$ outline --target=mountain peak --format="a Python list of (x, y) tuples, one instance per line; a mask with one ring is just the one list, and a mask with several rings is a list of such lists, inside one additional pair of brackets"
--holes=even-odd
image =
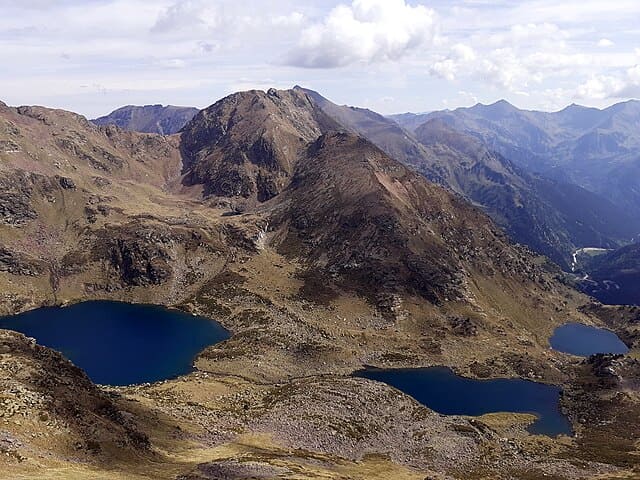
[(465, 111), (471, 112), (477, 115), (484, 116), (496, 120), (505, 116), (514, 114), (520, 111), (519, 109), (507, 101), (503, 99), (490, 104), (485, 104), (479, 103), (469, 108), (462, 108), (454, 110), (453, 113), (460, 111), (464, 112)]
[(318, 92), (307, 88), (296, 85), (293, 89), (295, 91), (300, 92), (304, 94), (309, 96), (316, 104), (322, 108), (329, 103), (331, 102), (327, 99)]
[(279, 194), (289, 181), (301, 152), (326, 131), (340, 129), (339, 125), (322, 112), (303, 91), (270, 89), (266, 92), (258, 90), (233, 93), (200, 112), (182, 131), (183, 149), (188, 161), (188, 172), (184, 182), (190, 185), (203, 185), (205, 196), (215, 196), (233, 198), (242, 203), (264, 202)]
[(631, 100), (624, 101), (611, 106), (604, 110), (605, 112), (618, 113), (626, 112), (636, 114), (640, 114), (640, 100), (630, 99)]
[(156, 133), (166, 135), (174, 134), (178, 132), (200, 111), (194, 107), (183, 107), (168, 105), (155, 104), (141, 106), (129, 105), (118, 108), (109, 114), (91, 121), (98, 126), (115, 125), (125, 130), (142, 132), (143, 133)]
[(480, 110), (488, 112), (505, 113), (513, 111), (518, 110), (514, 105), (503, 99), (502, 99), (490, 104), (485, 104), (479, 103), (470, 108), (470, 110)]
[(511, 103), (504, 99), (501, 99), (491, 104), (488, 105), (492, 107), (499, 106), (506, 106), (515, 108)]
[(558, 114), (567, 113), (580, 113), (589, 111), (594, 112), (599, 112), (600, 110), (594, 107), (589, 107), (577, 104), (578, 103), (572, 103), (556, 113)]

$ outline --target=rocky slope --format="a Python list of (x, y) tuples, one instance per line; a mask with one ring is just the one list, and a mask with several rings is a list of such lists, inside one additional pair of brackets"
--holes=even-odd
[(448, 185), (452, 185), (475, 203), (482, 205), (497, 223), (505, 228), (514, 239), (548, 256), (567, 270), (572, 253), (577, 247), (586, 245), (603, 248), (616, 248), (633, 237), (640, 224), (634, 216), (603, 198), (573, 184), (560, 182), (527, 172), (499, 154), (491, 151), (475, 138), (456, 131), (440, 119), (434, 119), (423, 124), (415, 132), (416, 138), (431, 150), (436, 161), (416, 166), (428, 177)]
[[(177, 135), (168, 137), (127, 132), (115, 127), (96, 127), (75, 114), (38, 108), (0, 108), (0, 141), (12, 143), (11, 151), (0, 151), (0, 206), (0, 312), (11, 313), (40, 305), (100, 298), (170, 305), (217, 319), (234, 334), (229, 340), (206, 349), (196, 360), (197, 372), (174, 380), (124, 388), (98, 388), (58, 357), (12, 334), (1, 364), (23, 361), (43, 366), (39, 377), (51, 378), (57, 399), (85, 397), (76, 413), (77, 430), (55, 427), (61, 446), (81, 441), (87, 453), (78, 458), (50, 443), (38, 443), (39, 424), (4, 423), (3, 433), (20, 442), (15, 455), (0, 457), (0, 470), (13, 476), (63, 478), (293, 478), (539, 478), (542, 472), (569, 479), (632, 471), (635, 418), (617, 431), (604, 430), (616, 409), (604, 408), (580, 428), (580, 439), (535, 437), (525, 432), (530, 416), (497, 415), (480, 418), (441, 417), (388, 386), (347, 376), (364, 365), (385, 367), (447, 365), (466, 375), (521, 377), (573, 386), (575, 394), (565, 407), (572, 412), (593, 379), (589, 370), (572, 371), (580, 360), (549, 350), (547, 339), (556, 326), (569, 320), (601, 325), (607, 322), (596, 312), (583, 308), (589, 300), (556, 280), (560, 270), (523, 248), (514, 246), (481, 211), (405, 167), (365, 139), (344, 130), (301, 91), (273, 91), (233, 94), (201, 112)], [(624, 445), (615, 458), (591, 448), (605, 432)], [(19, 390), (35, 386), (29, 369), (24, 376), (4, 375)], [(628, 395), (622, 387), (611, 386), (610, 395)], [(84, 430), (90, 417), (101, 428)], [(633, 410), (635, 396), (624, 405)]]
[(296, 87), (309, 95), (320, 108), (347, 128), (367, 138), (392, 157), (413, 168), (430, 180), (446, 187), (480, 206), (517, 241), (549, 257), (568, 270), (572, 252), (584, 245), (608, 248), (618, 246), (634, 236), (640, 225), (639, 220), (603, 198), (575, 185), (556, 181), (529, 173), (524, 169), (515, 165), (506, 158), (490, 150), (476, 138), (456, 131), (443, 121), (437, 120), (428, 121), (413, 133), (406, 131), (393, 121), (366, 109), (335, 105), (316, 92)]
[(293, 171), (299, 154), (327, 128), (340, 128), (311, 103), (305, 95), (296, 91), (283, 91), (269, 90), (269, 92), (253, 91), (235, 94), (220, 101), (199, 113), (185, 128), (181, 136), (181, 146), (186, 158), (186, 173), (184, 182), (189, 185), (202, 185), (204, 197), (210, 196), (236, 199), (242, 204), (254, 205), (258, 202), (263, 202), (278, 195), (286, 185)]
[[(79, 116), (65, 112), (29, 107), (15, 109), (5, 108), (0, 111), (0, 131), (3, 137), (14, 144), (12, 152), (2, 152), (0, 191), (0, 237), (2, 241), (2, 273), (12, 286), (3, 290), (3, 311), (56, 301), (63, 297), (113, 292), (133, 285), (149, 287), (168, 283), (178, 290), (189, 275), (201, 276), (200, 269), (210, 268), (226, 250), (226, 235), (234, 236), (223, 223), (205, 222), (199, 215), (190, 192), (181, 185), (182, 158), (179, 149), (179, 138), (125, 132), (116, 127), (96, 127)], [(22, 281), (10, 282), (16, 274)], [(203, 211), (209, 213), (204, 205), (198, 204)]]
[(197, 108), (189, 107), (168, 106), (156, 105), (136, 106), (130, 105), (119, 108), (107, 115), (91, 120), (91, 122), (99, 126), (115, 125), (125, 130), (146, 133), (155, 133), (163, 135), (171, 135), (179, 132), (199, 111)]
[(497, 275), (512, 275), (520, 281), (542, 275), (525, 263), (531, 258), (509, 245), (504, 237), (482, 213), (417, 175), (362, 138), (348, 133), (327, 133), (309, 147), (305, 157), (300, 158), (290, 184), (278, 200), (270, 225), (275, 231), (275, 242), (282, 253), (306, 259), (315, 275), (339, 279), (340, 290), (355, 290), (363, 296), (383, 296), (395, 293), (417, 295), (435, 304), (466, 299), (470, 293), (466, 286), (473, 281), (473, 276), (488, 275), (497, 281)]
[[(0, 437), (0, 452), (16, 461), (23, 460), (21, 453), (27, 441), (30, 456), (54, 453), (76, 457), (78, 462), (94, 455), (101, 455), (104, 459), (150, 454), (150, 445), (147, 436), (140, 432), (130, 414), (121, 411), (113, 400), (90, 381), (83, 371), (73, 365), (58, 353), (36, 345), (34, 341), (16, 333), (2, 330), (0, 334), (0, 387), (2, 402), (0, 413), (5, 425)], [(36, 431), (32, 438), (26, 439), (30, 433)], [(7, 430), (7, 424), (13, 427)]]

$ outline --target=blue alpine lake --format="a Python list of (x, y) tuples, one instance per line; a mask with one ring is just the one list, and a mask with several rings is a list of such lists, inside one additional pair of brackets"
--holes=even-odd
[(34, 338), (40, 344), (61, 352), (76, 365), (84, 370), (93, 381), (100, 384), (119, 386), (164, 380), (188, 373), (192, 370), (192, 362), (199, 352), (208, 346), (228, 339), (230, 335), (220, 324), (209, 319), (153, 305), (142, 305), (105, 301), (90, 301), (62, 308), (56, 307), (41, 308), (17, 315), (0, 318), (0, 328), (17, 331)]
[(559, 400), (561, 391), (559, 387), (520, 379), (500, 379), (478, 380), (458, 376), (451, 369), (444, 367), (432, 367), (412, 369), (367, 369), (356, 372), (355, 376), (383, 382), (394, 387), (411, 396), (424, 405), (440, 414), (476, 416), (497, 412), (529, 413), (536, 415), (537, 419), (529, 428), (530, 433), (556, 436), (561, 434), (572, 435), (572, 427), (567, 417), (562, 414), (559, 407)]
[(622, 342), (616, 334), (608, 330), (577, 323), (570, 323), (558, 327), (550, 339), (550, 344), (554, 350), (579, 356), (587, 357), (594, 354), (602, 353), (623, 354), (629, 351), (628, 347)]

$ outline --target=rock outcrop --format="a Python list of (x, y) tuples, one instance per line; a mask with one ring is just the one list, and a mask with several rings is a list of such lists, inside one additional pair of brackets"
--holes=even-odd
[(89, 380), (85, 373), (58, 353), (35, 344), (34, 340), (13, 332), (0, 329), (0, 389), (2, 393), (0, 404), (0, 418), (13, 424), (12, 430), (19, 434), (23, 430), (37, 426), (40, 432), (47, 434), (67, 430), (70, 434), (52, 448), (58, 452), (74, 452), (91, 456), (99, 454), (117, 454), (124, 455), (127, 450), (131, 452), (146, 452), (150, 446), (147, 437), (139, 431), (129, 415), (122, 412), (112, 400)]
[(187, 160), (186, 167), (185, 183), (189, 185), (203, 185), (205, 196), (234, 198), (249, 204), (264, 202), (279, 194), (290, 180), (299, 156), (309, 144), (330, 128), (341, 128), (316, 107), (304, 93), (293, 91), (283, 91), (269, 90), (269, 92), (253, 91), (234, 94), (201, 111), (183, 130), (181, 146)]

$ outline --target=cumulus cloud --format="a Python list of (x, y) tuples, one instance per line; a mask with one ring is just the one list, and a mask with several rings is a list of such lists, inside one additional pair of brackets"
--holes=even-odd
[(515, 25), (489, 32), (481, 31), (471, 35), (470, 41), (479, 50), (460, 42), (450, 45), (446, 54), (436, 58), (429, 67), (431, 75), (451, 81), (467, 77), (481, 80), (485, 83), (514, 93), (520, 92), (534, 84), (540, 83), (550, 71), (557, 72), (571, 64), (585, 60), (567, 54), (567, 41), (571, 35), (555, 24), (547, 23), (537, 24), (530, 23)]
[(450, 81), (455, 81), (457, 73), (459, 68), (459, 64), (451, 58), (446, 58), (441, 60), (436, 61), (429, 69), (430, 73), (435, 76)]
[[(595, 71), (614, 70), (628, 67), (632, 54), (615, 52), (604, 54), (595, 49), (584, 49), (584, 42), (580, 41), (581, 48), (576, 48), (575, 32), (566, 30), (557, 25), (550, 23), (535, 24), (528, 23), (514, 25), (491, 31), (479, 30), (472, 34), (470, 41), (475, 49), (461, 43), (449, 42), (447, 53), (434, 58), (428, 69), (433, 76), (451, 81), (465, 82), (471, 79), (480, 80), (484, 84), (501, 90), (504, 95), (508, 93), (521, 96), (524, 92), (528, 92), (549, 81), (559, 82), (579, 76), (588, 76)], [(581, 94), (586, 98), (590, 92), (598, 96), (590, 98), (604, 98), (605, 91), (614, 91), (616, 81), (619, 89), (621, 81), (615, 76), (610, 78), (600, 75), (581, 86)]]
[(457, 60), (469, 62), (475, 60), (477, 56), (473, 48), (467, 45), (460, 43), (454, 44), (451, 50), (453, 57)]
[(308, 68), (335, 68), (357, 63), (370, 63), (380, 61), (398, 60), (414, 49), (431, 45), (436, 32), (436, 20), (434, 11), (420, 5), (413, 6), (402, 0), (354, 0), (350, 6), (342, 4), (332, 9), (322, 22), (311, 25), (303, 31), (297, 46), (289, 54), (286, 61), (290, 65)]
[(476, 68), (474, 72), (475, 76), (484, 80), (488, 83), (513, 92), (529, 87), (531, 83), (538, 83), (542, 81), (542, 74), (538, 71), (533, 71), (528, 68), (526, 64), (517, 52), (512, 49), (507, 48), (492, 51), (487, 56)]
[(577, 87), (575, 96), (579, 99), (595, 98), (602, 99), (609, 97), (613, 92), (621, 88), (622, 86), (620, 79), (612, 76), (596, 75), (592, 75), (590, 78)]
[(609, 39), (605, 38), (601, 38), (597, 43), (597, 46), (601, 48), (607, 48), (611, 47), (615, 45), (614, 42)]
[(451, 47), (449, 55), (436, 61), (430, 68), (430, 72), (434, 75), (438, 77), (453, 81), (460, 70), (473, 63), (477, 58), (476, 53), (472, 47), (461, 43), (457, 43)]
[(576, 91), (576, 97), (580, 99), (617, 99), (635, 97), (640, 97), (640, 64), (629, 68), (623, 71), (608, 75), (593, 75), (579, 86)]
[(622, 77), (617, 89), (609, 94), (608, 98), (616, 98), (616, 99), (633, 97), (640, 98), (640, 65), (636, 65), (626, 70), (626, 71)]

